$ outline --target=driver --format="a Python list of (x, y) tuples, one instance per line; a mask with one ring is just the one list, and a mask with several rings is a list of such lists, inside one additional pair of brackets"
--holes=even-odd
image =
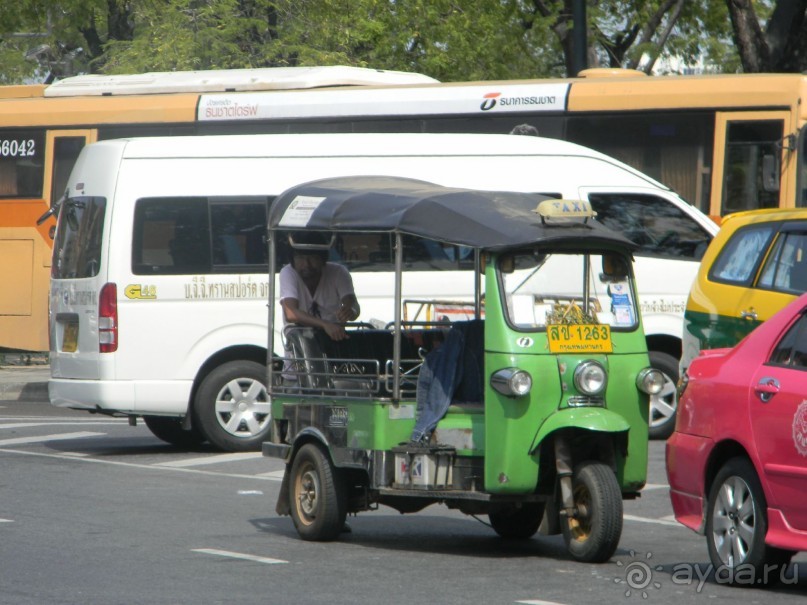
[(292, 249), (292, 262), (281, 269), (279, 277), (279, 294), (285, 322), (323, 329), (332, 340), (337, 341), (348, 338), (343, 323), (357, 319), (360, 313), (360, 307), (355, 294), (351, 276), (344, 266), (327, 261), (331, 240), (326, 234), (318, 232), (299, 232), (289, 236), (289, 243)]

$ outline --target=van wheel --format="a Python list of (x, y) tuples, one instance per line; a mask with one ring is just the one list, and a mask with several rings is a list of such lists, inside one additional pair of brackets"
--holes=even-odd
[(560, 522), (563, 536), (569, 553), (578, 561), (590, 563), (599, 563), (607, 561), (615, 552), (621, 536), (623, 521), (623, 510), (621, 490), (612, 469), (603, 463), (589, 461), (581, 464), (575, 469), (572, 479), (572, 489), (576, 513), (573, 518), (562, 516)]
[[(710, 559), (715, 568), (739, 569), (752, 566), (757, 584), (766, 584), (783, 577), (784, 570), (794, 553), (766, 545), (765, 538), (768, 528), (766, 498), (753, 465), (746, 458), (732, 458), (720, 469), (709, 490), (706, 514), (706, 536)], [(741, 574), (730, 574), (730, 581), (739, 580)]]
[(338, 469), (334, 468), (330, 460), (320, 447), (311, 442), (302, 446), (294, 458), (291, 469), (289, 494), (291, 515), (298, 533), (302, 539), (312, 541), (331, 541), (338, 537), (344, 526), (346, 517), (346, 492), (344, 483)]
[(491, 525), (498, 535), (505, 539), (520, 540), (529, 539), (537, 532), (542, 520), (544, 509), (544, 503), (531, 502), (520, 505), (516, 504), (505, 504), (492, 510), (488, 515)]
[(653, 351), (649, 353), (650, 365), (664, 374), (664, 382), (660, 394), (650, 396), (649, 425), (649, 438), (654, 439), (667, 439), (672, 433), (675, 427), (678, 402), (677, 397), (677, 384), (679, 377), (679, 370), (678, 363), (674, 357), (662, 352)]
[(260, 450), (262, 442), (267, 439), (271, 428), (271, 411), (265, 383), (267, 371), (265, 366), (255, 362), (241, 360), (226, 363), (213, 370), (202, 382), (196, 394), (194, 409), (195, 420), (202, 432), (212, 444), (224, 451), (249, 451)]
[(151, 432), (158, 438), (174, 446), (185, 448), (194, 448), (204, 443), (205, 439), (196, 429), (186, 430), (182, 428), (182, 419), (174, 417), (150, 416), (143, 416), (144, 422)]

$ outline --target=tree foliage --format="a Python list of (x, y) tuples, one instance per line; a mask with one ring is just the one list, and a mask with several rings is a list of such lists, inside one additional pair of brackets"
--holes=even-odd
[[(572, 0), (277, 0), (18, 0), (0, 5), (0, 83), (51, 79), (82, 72), (108, 73), (326, 64), (341, 64), (423, 72), (444, 81), (564, 76), (572, 69)], [(724, 71), (801, 71), (807, 68), (807, 0), (587, 0), (588, 63), (592, 66), (661, 70), (704, 62)]]

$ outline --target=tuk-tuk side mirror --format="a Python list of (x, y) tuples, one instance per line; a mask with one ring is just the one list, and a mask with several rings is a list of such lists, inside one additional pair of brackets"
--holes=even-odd
[(624, 281), (628, 275), (628, 266), (624, 257), (616, 254), (605, 254), (602, 258), (602, 272), (600, 276), (601, 281), (605, 282)]
[(515, 270), (515, 260), (513, 255), (506, 255), (501, 257), (499, 261), (499, 269), (501, 273), (508, 274), (512, 274)]

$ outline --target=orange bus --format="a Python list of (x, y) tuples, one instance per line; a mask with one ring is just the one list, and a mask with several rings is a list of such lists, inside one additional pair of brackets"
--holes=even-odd
[(48, 86), (0, 87), (0, 347), (36, 351), (47, 351), (47, 295), (53, 220), (36, 227), (36, 219), (61, 196), (66, 178), (81, 147), (96, 140), (135, 136), (188, 134), (199, 135), (323, 132), (446, 132), (505, 133), (522, 123), (533, 125), (541, 136), (570, 140), (615, 157), (673, 188), (685, 199), (714, 218), (743, 209), (807, 206), (804, 129), (807, 113), (800, 100), (807, 97), (807, 76), (796, 74), (707, 75), (650, 77), (628, 70), (592, 69), (573, 79), (440, 83), (423, 75), (355, 68), (329, 67), (162, 73), (118, 76), (76, 76)]

